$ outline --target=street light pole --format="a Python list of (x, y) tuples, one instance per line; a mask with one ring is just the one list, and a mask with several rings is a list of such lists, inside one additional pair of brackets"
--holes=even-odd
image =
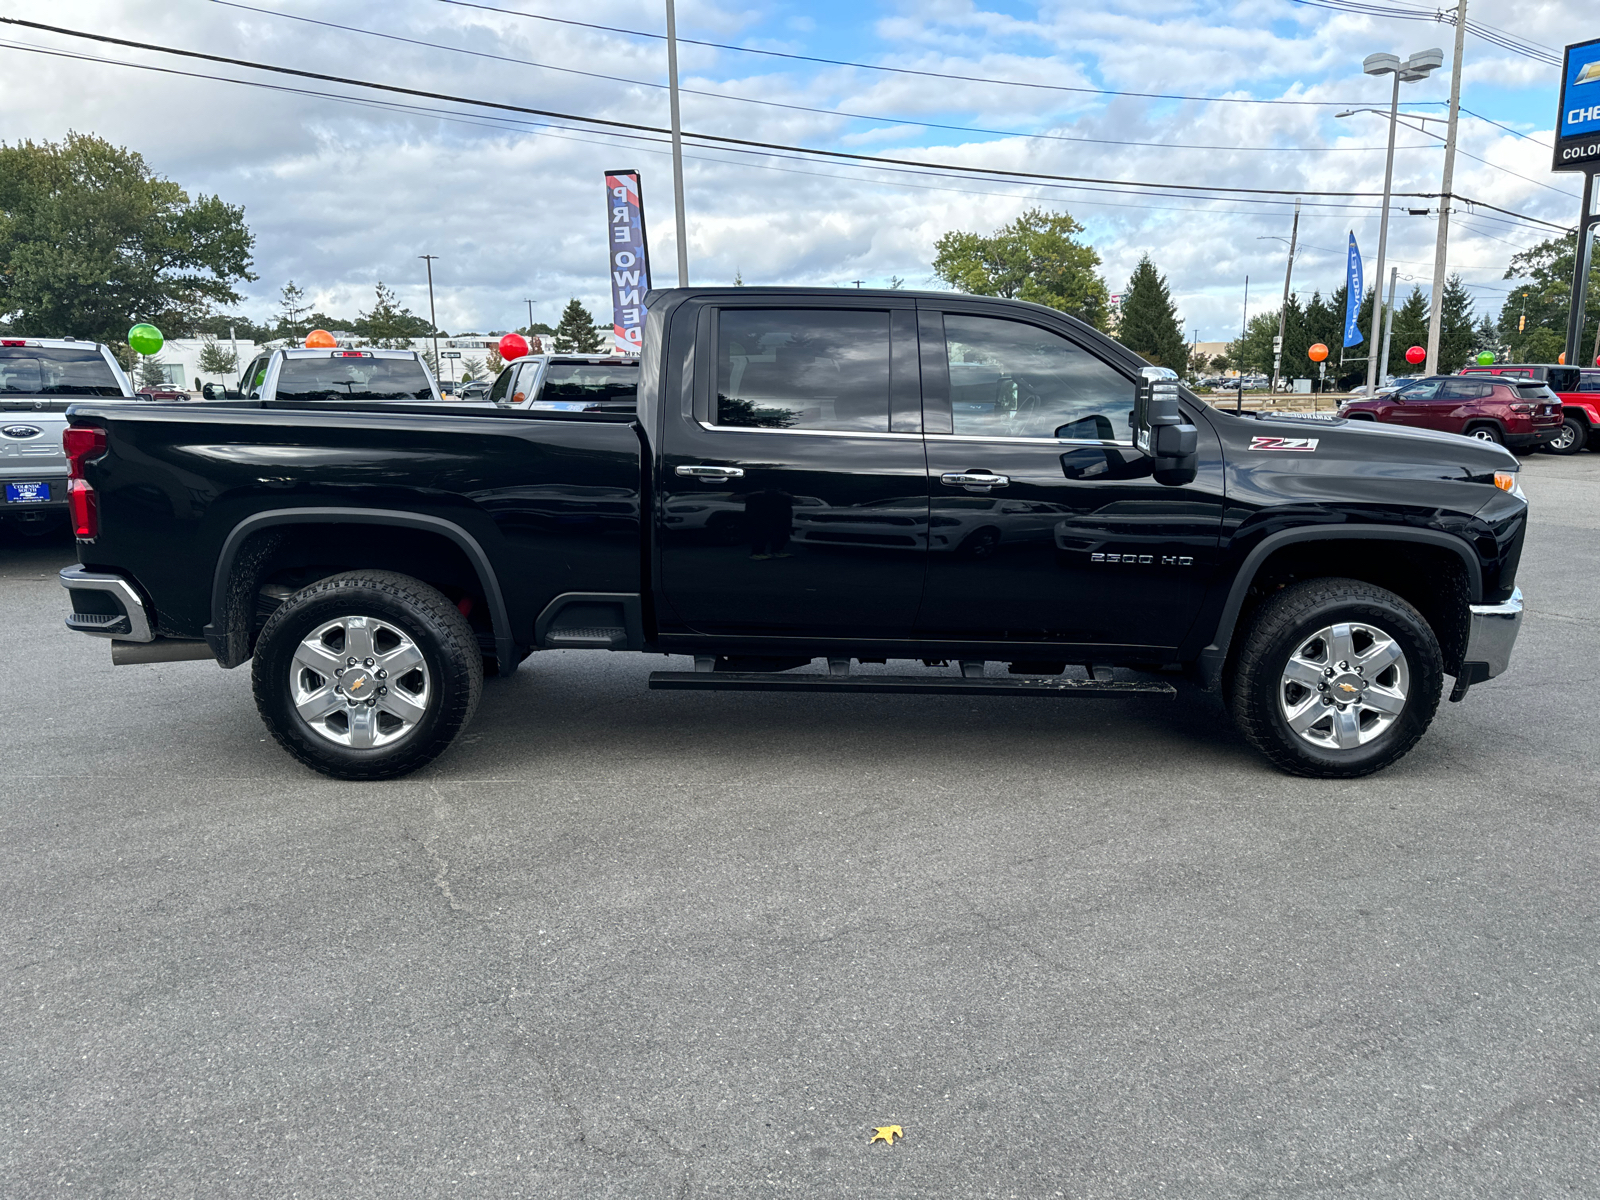
[(1394, 74), (1382, 204), (1380, 211), (1380, 234), (1374, 277), (1378, 284), (1369, 330), (1367, 384), (1365, 395), (1369, 397), (1375, 395), (1377, 374), (1379, 370), (1378, 352), (1383, 312), (1381, 279), (1385, 263), (1388, 226), (1388, 212), (1391, 201), (1393, 164), (1396, 138), (1398, 97), (1401, 79), (1400, 71), (1395, 69)]
[(1277, 341), (1274, 352), (1274, 363), (1272, 389), (1274, 395), (1280, 382), (1283, 344), (1286, 331), (1287, 303), (1289, 298), (1293, 266), (1297, 241), (1298, 224), (1300, 213), (1300, 201), (1297, 197), (1295, 208), (1289, 248)]
[[(1443, 50), (1434, 48), (1416, 53), (1403, 62), (1396, 55), (1385, 53), (1370, 54), (1363, 62), (1363, 72), (1370, 75), (1393, 74), (1394, 78), (1389, 117), (1389, 130), (1382, 204), (1380, 212), (1380, 234), (1375, 275), (1380, 287), (1386, 256), (1389, 210), (1392, 197), (1392, 182), (1395, 146), (1398, 123), (1398, 98), (1401, 83), (1425, 79), (1431, 71), (1443, 64)], [(1369, 397), (1375, 393), (1379, 367), (1379, 342), (1382, 325), (1382, 293), (1374, 295), (1374, 309), (1369, 328), (1367, 385), (1366, 393)]]
[(1398, 272), (1398, 267), (1392, 267), (1390, 284), (1388, 292), (1388, 302), (1386, 315), (1383, 327), (1383, 336), (1380, 356), (1379, 377), (1380, 386), (1390, 360), (1390, 348), (1395, 311), (1394, 307)]
[(439, 372), (440, 364), (438, 345), (437, 326), (433, 285), (431, 270), (431, 263), (438, 257), (430, 254), (425, 254), (418, 257), (426, 261), (430, 306), (430, 322), (432, 338), (434, 369), (436, 379)]
[(670, 130), (676, 224), (678, 287), (688, 287), (688, 260), (683, 178), (681, 134), (674, 0), (665, 0), (669, 83)]
[(1425, 374), (1430, 375), (1438, 373), (1438, 354), (1441, 340), (1442, 320), (1442, 301), (1445, 282), (1449, 221), (1453, 197), (1453, 172), (1455, 159), (1466, 20), (1467, 0), (1459, 0), (1455, 21), (1456, 26), (1452, 77), (1434, 268), (1430, 307)]

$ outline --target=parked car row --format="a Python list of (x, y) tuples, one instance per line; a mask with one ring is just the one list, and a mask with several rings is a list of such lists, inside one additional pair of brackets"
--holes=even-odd
[(1371, 399), (1354, 399), (1340, 406), (1338, 415), (1347, 419), (1373, 421), (1459, 434), (1521, 450), (1544, 449), (1555, 454), (1573, 454), (1590, 444), (1600, 426), (1600, 369), (1583, 369), (1541, 364), (1469, 365), (1456, 375), (1438, 375), (1409, 380), (1391, 392), (1381, 392)]

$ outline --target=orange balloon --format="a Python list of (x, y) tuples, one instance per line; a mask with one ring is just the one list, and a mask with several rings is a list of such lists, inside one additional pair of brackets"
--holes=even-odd
[(1317, 343), (1311, 346), (1308, 351), (1308, 357), (1314, 362), (1323, 362), (1329, 355), (1329, 349), (1325, 344)]
[(314, 329), (306, 337), (304, 343), (305, 348), (333, 348), (337, 347), (337, 341), (330, 332), (320, 329)]
[(1558, 365), (1565, 365), (1565, 353), (1561, 352), (1558, 356)]

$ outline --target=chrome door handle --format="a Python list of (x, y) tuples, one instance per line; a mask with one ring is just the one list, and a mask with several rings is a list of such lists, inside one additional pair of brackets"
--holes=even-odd
[(950, 472), (941, 475), (941, 481), (948, 486), (985, 487), (1005, 486), (1009, 485), (1009, 477), (1002, 475), (984, 473)]
[(706, 465), (680, 465), (675, 468), (675, 475), (712, 480), (723, 480), (741, 478), (745, 475), (742, 468)]

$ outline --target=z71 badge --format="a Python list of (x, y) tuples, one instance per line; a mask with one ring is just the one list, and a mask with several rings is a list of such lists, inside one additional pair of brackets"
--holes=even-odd
[(1320, 440), (1316, 438), (1295, 438), (1264, 436), (1252, 437), (1248, 450), (1254, 451), (1282, 451), (1315, 452)]

